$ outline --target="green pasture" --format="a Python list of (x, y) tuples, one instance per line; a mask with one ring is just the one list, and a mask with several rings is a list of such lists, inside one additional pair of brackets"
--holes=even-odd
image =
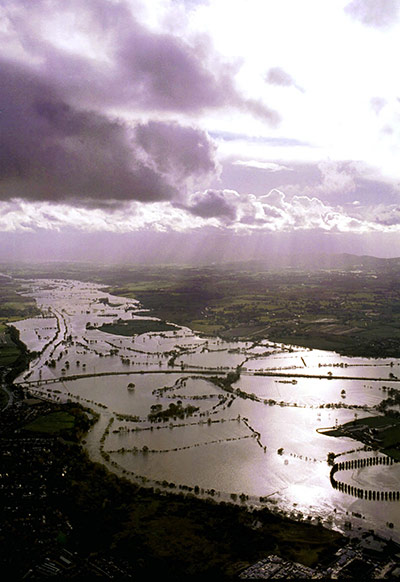
[[(349, 436), (363, 442), (369, 442), (369, 436), (368, 429), (377, 429), (373, 433), (373, 437), (377, 448), (386, 454), (396, 459), (400, 459), (400, 452), (399, 448), (400, 442), (400, 418), (395, 418), (388, 416), (375, 416), (355, 420), (347, 423), (336, 429), (324, 432), (328, 436)], [(358, 431), (350, 430), (359, 427)], [(368, 434), (368, 439), (363, 438)]]
[(0, 367), (10, 366), (16, 361), (20, 354), (20, 351), (15, 344), (10, 343), (6, 345), (0, 345)]
[(65, 411), (59, 411), (35, 418), (35, 420), (23, 427), (26, 430), (32, 432), (44, 433), (54, 435), (66, 430), (73, 429), (75, 422), (75, 417)]
[(108, 324), (104, 324), (100, 327), (98, 329), (103, 332), (117, 335), (126, 336), (138, 335), (151, 332), (177, 331), (177, 328), (163, 321), (151, 320), (126, 320), (126, 321)]

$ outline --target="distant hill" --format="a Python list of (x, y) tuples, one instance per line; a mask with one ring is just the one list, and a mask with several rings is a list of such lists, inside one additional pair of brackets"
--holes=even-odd
[(325, 270), (350, 271), (396, 273), (400, 273), (400, 257), (392, 258), (381, 258), (365, 255), (316, 253), (312, 254), (288, 254), (266, 253), (263, 259), (211, 262), (200, 264), (182, 263), (138, 264), (133, 261), (126, 261), (126, 263), (105, 263), (101, 265), (95, 262), (70, 261), (28, 262), (0, 263), (0, 282), (6, 284), (10, 279), (3, 271), (10, 273), (13, 277), (30, 278), (67, 278), (103, 282), (109, 279), (110, 273), (126, 273), (129, 280), (134, 274), (153, 273), (152, 280), (155, 274), (174, 270), (178, 273), (185, 273), (185, 271), (208, 270), (215, 273), (219, 271), (230, 270), (235, 272), (244, 271), (255, 272), (289, 270), (314, 271)]
[(315, 254), (281, 255), (271, 254), (260, 260), (230, 262), (228, 263), (214, 264), (215, 267), (231, 268), (237, 270), (257, 270), (284, 269), (329, 270), (358, 270), (365, 271), (372, 270), (381, 271), (400, 270), (400, 258), (381, 258), (365, 255), (361, 256), (344, 253), (345, 254)]

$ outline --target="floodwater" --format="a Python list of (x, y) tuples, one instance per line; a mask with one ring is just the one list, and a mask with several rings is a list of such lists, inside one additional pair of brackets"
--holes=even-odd
[[(86, 445), (91, 457), (119, 474), (158, 487), (184, 491), (198, 488), (200, 495), (238, 502), (242, 492), (249, 497), (247, 503), (255, 506), (266, 505), (274, 510), (314, 522), (318, 521), (342, 531), (351, 524), (353, 534), (369, 528), (400, 541), (400, 506), (398, 502), (361, 500), (331, 487), (327, 454), (334, 451), (340, 461), (381, 455), (376, 452), (363, 450), (363, 444), (348, 438), (327, 437), (316, 430), (342, 424), (351, 420), (377, 414), (375, 407), (386, 397), (386, 388), (398, 386), (394, 377), (400, 373), (398, 360), (350, 358), (333, 353), (277, 344), (264, 340), (256, 345), (251, 342), (226, 342), (218, 338), (201, 337), (188, 328), (177, 327), (172, 331), (131, 336), (120, 336), (98, 330), (102, 324), (135, 318), (149, 319), (142, 306), (132, 299), (110, 296), (100, 285), (64, 280), (34, 280), (26, 282), (26, 294), (35, 298), (43, 316), (17, 322), (21, 340), (38, 356), (16, 381), (37, 395), (57, 401), (77, 401), (99, 412), (100, 419), (88, 434)], [(347, 485), (386, 492), (396, 490), (400, 481), (400, 464), (371, 466), (340, 472), (340, 480)], [(152, 422), (148, 416), (157, 406), (165, 411), (179, 401), (181, 408), (196, 407), (193, 412), (180, 418), (171, 414), (163, 420)], [(230, 394), (211, 380), (213, 376), (223, 378), (241, 365), (241, 375)]]

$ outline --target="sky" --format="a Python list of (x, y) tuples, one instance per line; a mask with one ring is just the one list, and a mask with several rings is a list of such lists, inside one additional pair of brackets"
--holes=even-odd
[(210, 261), (261, 258), (265, 253), (348, 252), (386, 257), (400, 256), (400, 81), (397, 58), (400, 53), (400, 0), (193, 0), (0, 0), (0, 260), (54, 259), (139, 262)]

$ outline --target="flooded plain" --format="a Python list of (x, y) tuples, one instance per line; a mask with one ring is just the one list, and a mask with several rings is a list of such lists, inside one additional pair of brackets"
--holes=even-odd
[[(145, 309), (134, 300), (110, 295), (99, 285), (68, 280), (34, 280), (26, 282), (26, 293), (35, 298), (43, 316), (17, 322), (21, 340), (38, 355), (16, 382), (31, 392), (54, 401), (75, 400), (99, 413), (100, 419), (87, 435), (86, 444), (90, 456), (117, 473), (162, 489), (190, 492), (219, 499), (256, 506), (264, 505), (292, 516), (356, 533), (370, 529), (400, 541), (400, 506), (398, 501), (376, 501), (355, 497), (332, 487), (327, 457), (329, 452), (335, 453), (339, 461), (383, 456), (350, 438), (334, 438), (319, 433), (318, 429), (340, 425), (356, 418), (377, 415), (376, 407), (386, 396), (386, 388), (397, 386), (396, 377), (400, 372), (398, 360), (350, 358), (333, 353), (268, 342), (226, 342), (218, 338), (202, 337), (189, 329), (176, 326), (172, 331), (146, 333), (132, 336), (104, 332), (99, 329), (104, 323), (121, 325), (136, 319), (149, 319)], [(341, 479), (352, 486), (384, 492), (396, 489), (400, 480), (400, 464), (363, 467), (341, 473)], [(217, 380), (238, 371), (240, 376), (229, 389)]]

